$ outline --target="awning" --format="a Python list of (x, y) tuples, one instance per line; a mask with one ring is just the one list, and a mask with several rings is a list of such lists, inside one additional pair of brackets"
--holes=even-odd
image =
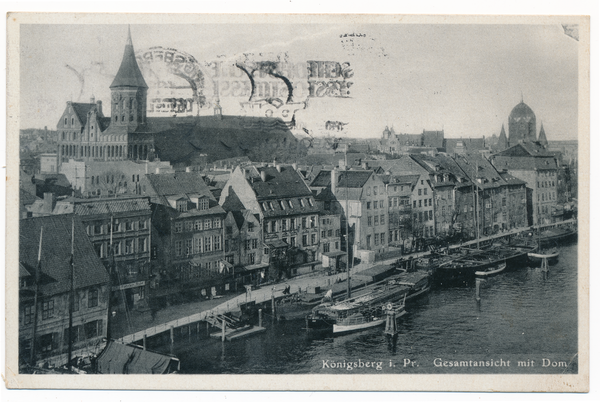
[(343, 255), (346, 255), (346, 252), (342, 251), (332, 251), (334, 252), (330, 252), (322, 253), (322, 255), (329, 257), (335, 257)]
[(148, 351), (135, 346), (110, 341), (97, 359), (98, 371), (103, 374), (165, 374), (179, 370), (179, 360), (175, 357)]
[(269, 240), (265, 242), (266, 245), (272, 248), (286, 248), (290, 246), (287, 243), (280, 239), (272, 239), (274, 240)]
[(266, 268), (270, 267), (268, 263), (258, 263), (260, 264), (255, 264), (242, 267), (247, 271), (252, 271)]

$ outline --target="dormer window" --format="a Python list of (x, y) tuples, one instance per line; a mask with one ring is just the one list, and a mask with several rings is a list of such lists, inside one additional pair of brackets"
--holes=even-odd
[(280, 200), (278, 202), (281, 209), (284, 210), (285, 210), (284, 202)]
[(272, 210), (274, 209), (273, 206), (272, 202), (270, 201), (269, 200), (268, 205), (269, 209)]
[(64, 124), (65, 126), (68, 125), (68, 119), (66, 116), (64, 119)]
[(261, 203), (261, 206), (264, 212), (268, 211), (267, 210), (267, 208), (266, 203), (262, 202), (264, 203)]
[(199, 200), (198, 201), (198, 209), (201, 210), (208, 210), (209, 206), (209, 202), (208, 199), (204, 198)]
[(309, 204), (311, 207), (314, 206), (313, 202), (311, 198), (309, 198), (307, 199)]
[(71, 124), (73, 127), (74, 123), (74, 119), (72, 116), (71, 120)]
[(303, 207), (304, 207), (304, 203), (302, 199), (299, 199), (300, 206)]
[(291, 200), (289, 200), (287, 201), (290, 208), (293, 208), (293, 204)]
[(184, 212), (187, 211), (187, 201), (185, 200), (180, 200), (176, 201), (176, 210), (180, 212)]

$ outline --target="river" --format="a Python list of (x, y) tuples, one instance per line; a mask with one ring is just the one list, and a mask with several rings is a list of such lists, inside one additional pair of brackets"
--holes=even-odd
[(403, 317), (397, 342), (388, 341), (380, 327), (353, 334), (333, 338), (306, 333), (304, 320), (274, 322), (266, 319), (267, 332), (248, 338), (227, 343), (201, 335), (175, 343), (173, 351), (181, 360), (181, 373), (186, 374), (299, 374), (306, 373), (345, 374), (367, 373), (446, 374), (512, 373), (535, 374), (577, 373), (577, 245), (561, 246), (559, 263), (551, 266), (549, 274), (545, 275), (539, 267), (526, 266), (487, 280), (480, 291), (481, 303), (476, 303), (474, 286), (431, 289), (430, 293), (406, 307), (408, 313)]

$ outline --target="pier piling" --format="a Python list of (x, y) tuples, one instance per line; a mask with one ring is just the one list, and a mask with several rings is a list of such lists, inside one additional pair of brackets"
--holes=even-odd
[(222, 342), (225, 342), (226, 336), (225, 337), (226, 329), (226, 325), (224, 317), (222, 320), (222, 332), (221, 337)]
[(261, 309), (260, 308), (258, 312), (259, 316), (259, 327), (262, 327), (262, 316), (263, 310)]
[(145, 333), (143, 336), (143, 350), (146, 350), (147, 348), (147, 336)]
[(483, 280), (484, 282), (484, 279), (476, 278), (476, 300), (479, 302), (481, 300), (480, 295), (480, 287)]

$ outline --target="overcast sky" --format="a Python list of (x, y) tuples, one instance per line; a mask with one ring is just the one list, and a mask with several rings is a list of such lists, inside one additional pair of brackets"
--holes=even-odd
[[(445, 130), (446, 137), (477, 137), (499, 134), (502, 124), (506, 125), (510, 111), (523, 99), (536, 113), (538, 130), (542, 121), (549, 140), (577, 139), (577, 58), (579, 42), (564, 34), (561, 25), (423, 25), (413, 24), (343, 25), (308, 24), (254, 25), (205, 24), (201, 25), (131, 25), (131, 32), (136, 51), (158, 46), (173, 48), (192, 55), (201, 63), (220, 60), (227, 64), (240, 59), (244, 53), (263, 54), (286, 55), (291, 64), (301, 66), (308, 60), (348, 62), (354, 73), (349, 98), (312, 98), (305, 110), (297, 112), (297, 119), (311, 129), (319, 129), (328, 119), (348, 123), (344, 132), (353, 137), (379, 137), (386, 125), (393, 126), (396, 132), (418, 133), (424, 130)], [(21, 128), (48, 126), (54, 130), (67, 100), (87, 102), (92, 95), (110, 105), (110, 84), (120, 64), (127, 35), (127, 25), (23, 25), (21, 29)], [(237, 114), (241, 99), (221, 95), (224, 114)], [(339, 36), (351, 33), (362, 35), (349, 42)], [(205, 95), (211, 95), (213, 84), (207, 81)], [(306, 77), (294, 77), (294, 83), (306, 81)], [(294, 101), (305, 101), (305, 94)]]

